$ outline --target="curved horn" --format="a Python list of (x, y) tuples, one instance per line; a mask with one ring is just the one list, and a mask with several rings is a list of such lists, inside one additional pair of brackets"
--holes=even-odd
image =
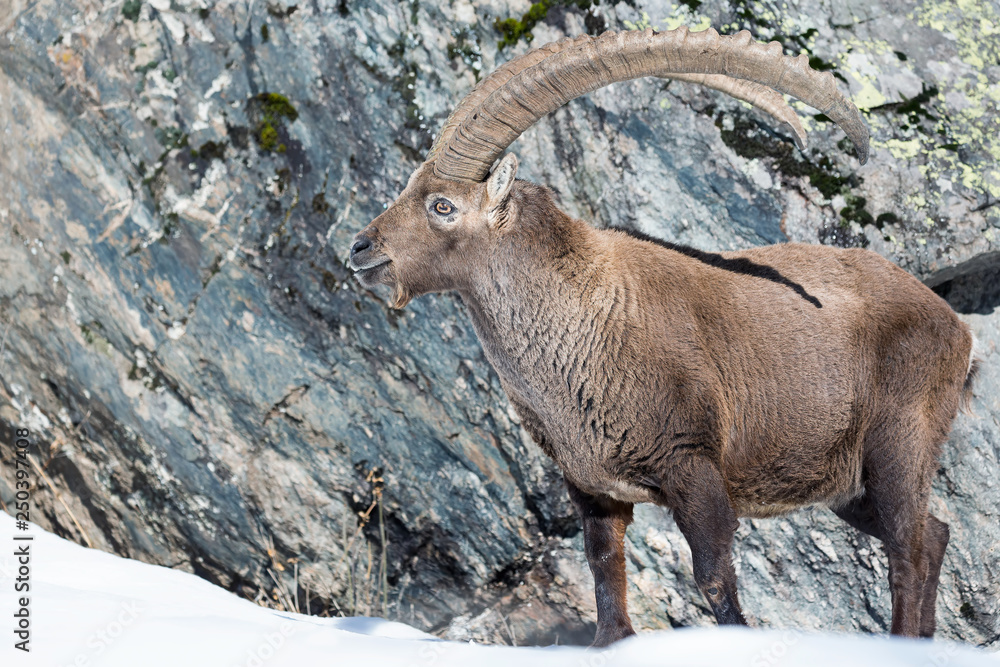
[[(450, 114), (427, 156), (428, 160), (432, 159), (447, 142), (465, 119), (491, 94), (523, 70), (535, 65), (551, 56), (587, 43), (591, 38), (585, 35), (574, 38), (565, 38), (531, 50), (497, 68), (473, 89)], [(804, 149), (806, 144), (806, 134), (796, 113), (791, 108), (780, 93), (759, 84), (718, 74), (690, 74), (675, 73), (661, 77), (696, 83), (719, 91), (749, 103), (767, 113), (788, 127), (800, 149)]]
[(475, 111), (482, 102), (497, 89), (512, 79), (515, 75), (549, 57), (582, 44), (589, 40), (587, 35), (574, 38), (565, 38), (531, 50), (503, 64), (484, 79), (467, 95), (451, 113), (429, 152), (427, 159), (431, 159), (450, 138), (468, 115)]
[(797, 114), (788, 104), (781, 93), (758, 83), (718, 74), (689, 74), (673, 73), (667, 77), (663, 77), (700, 84), (719, 91), (746, 102), (764, 111), (786, 126), (793, 136), (797, 147), (802, 151), (806, 146), (806, 134)]
[(805, 54), (794, 58), (782, 55), (780, 43), (763, 44), (753, 41), (749, 32), (743, 31), (733, 36), (720, 36), (714, 29), (693, 33), (684, 27), (666, 32), (643, 31), (607, 32), (597, 38), (580, 37), (553, 53), (533, 55), (533, 63), (522, 67), (519, 59), (510, 62), (508, 68), (484, 90), (474, 89), (477, 105), (460, 104), (461, 116), (454, 112), (432, 153), (435, 171), (441, 177), (458, 180), (480, 181), (487, 175), (494, 160), (534, 122), (572, 99), (615, 82), (650, 76), (692, 79), (757, 104), (786, 123), (792, 110), (777, 101), (782, 93), (790, 94), (824, 113), (843, 128), (854, 144), (862, 165), (868, 158), (868, 131), (855, 105), (838, 91), (831, 73), (812, 70)]

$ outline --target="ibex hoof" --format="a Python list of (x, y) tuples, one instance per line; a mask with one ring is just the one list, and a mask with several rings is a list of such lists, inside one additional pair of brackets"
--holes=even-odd
[(589, 648), (603, 648), (608, 646), (613, 643), (636, 634), (631, 627), (614, 627), (606, 630), (601, 628), (598, 629), (595, 639)]

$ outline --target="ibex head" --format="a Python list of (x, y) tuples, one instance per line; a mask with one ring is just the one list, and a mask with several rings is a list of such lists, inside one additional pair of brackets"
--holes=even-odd
[(643, 31), (608, 32), (597, 38), (586, 36), (556, 42), (531, 51), (503, 65), (481, 82), (454, 110), (424, 164), (411, 176), (399, 199), (355, 237), (350, 256), (351, 265), (363, 286), (382, 284), (394, 287), (393, 305), (400, 308), (421, 293), (459, 289), (490, 247), (489, 240), (517, 221), (508, 219), (507, 201), (513, 187), (518, 161), (510, 154), (489, 174), (493, 164), (530, 125), (574, 98), (616, 82), (651, 76), (697, 82), (751, 103), (776, 118), (789, 129), (801, 149), (806, 137), (794, 111), (786, 104), (783, 93), (799, 98), (839, 124), (851, 139), (863, 164), (868, 158), (868, 132), (855, 105), (838, 91), (832, 74), (811, 69), (806, 55), (784, 56), (779, 43), (756, 43), (746, 30), (732, 36), (721, 36), (713, 29), (690, 34), (684, 27), (668, 32)]
[(412, 297), (427, 293), (460, 289), (481, 256), (491, 245), (490, 237), (498, 233), (505, 218), (507, 200), (515, 179), (517, 160), (513, 154), (508, 154), (486, 182), (450, 180), (437, 175), (429, 160), (412, 175), (406, 188), (391, 206), (356, 236), (350, 252), (351, 265), (361, 283), (366, 287), (382, 284), (393, 287), (392, 306), (402, 309)]

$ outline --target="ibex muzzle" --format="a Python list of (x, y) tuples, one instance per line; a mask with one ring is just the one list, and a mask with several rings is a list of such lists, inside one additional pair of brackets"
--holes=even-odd
[(452, 290), (460, 293), (484, 349), (523, 425), (540, 447), (560, 465), (583, 524), (586, 552), (595, 580), (598, 615), (597, 646), (633, 634), (627, 611), (623, 538), (636, 501), (669, 507), (691, 547), (696, 581), (720, 623), (744, 623), (730, 551), (739, 516), (770, 517), (809, 504), (824, 503), (851, 525), (883, 541), (889, 554), (893, 634), (932, 636), (936, 590), (949, 528), (927, 512), (928, 498), (939, 452), (974, 371), (971, 334), (945, 302), (914, 278), (871, 251), (791, 244), (714, 254), (616, 230), (597, 230), (558, 211), (547, 189), (515, 179), (518, 159), (503, 151), (530, 125), (569, 100), (613, 82), (651, 75), (697, 82), (750, 102), (783, 122), (802, 146), (805, 134), (781, 93), (792, 94), (837, 122), (847, 133), (864, 163), (868, 149), (868, 132), (855, 106), (838, 91), (832, 75), (811, 70), (806, 56), (785, 57), (778, 44), (756, 44), (748, 34), (689, 33), (684, 29), (668, 32), (624, 32), (559, 41), (510, 61), (481, 82), (451, 115), (425, 163), (416, 171), (397, 201), (357, 236), (350, 261), (362, 284), (392, 286), (397, 308), (422, 293)]

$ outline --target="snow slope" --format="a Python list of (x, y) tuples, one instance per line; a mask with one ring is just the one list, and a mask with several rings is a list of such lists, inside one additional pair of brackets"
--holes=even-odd
[[(32, 526), (26, 533), (15, 531), (14, 519), (0, 512), (0, 635), (3, 639), (0, 664), (86, 667), (91, 665), (211, 667), (276, 667), (287, 665), (457, 666), (586, 667), (661, 665), (747, 665), (751, 667), (850, 665), (888, 667), (905, 665), (998, 667), (997, 655), (950, 643), (729, 628), (671, 631), (643, 634), (601, 652), (573, 647), (527, 648), (496, 647), (446, 642), (405, 625), (373, 618), (322, 619), (261, 608), (193, 575), (84, 548)], [(16, 563), (14, 535), (31, 534), (31, 651), (28, 655), (13, 648)]]

